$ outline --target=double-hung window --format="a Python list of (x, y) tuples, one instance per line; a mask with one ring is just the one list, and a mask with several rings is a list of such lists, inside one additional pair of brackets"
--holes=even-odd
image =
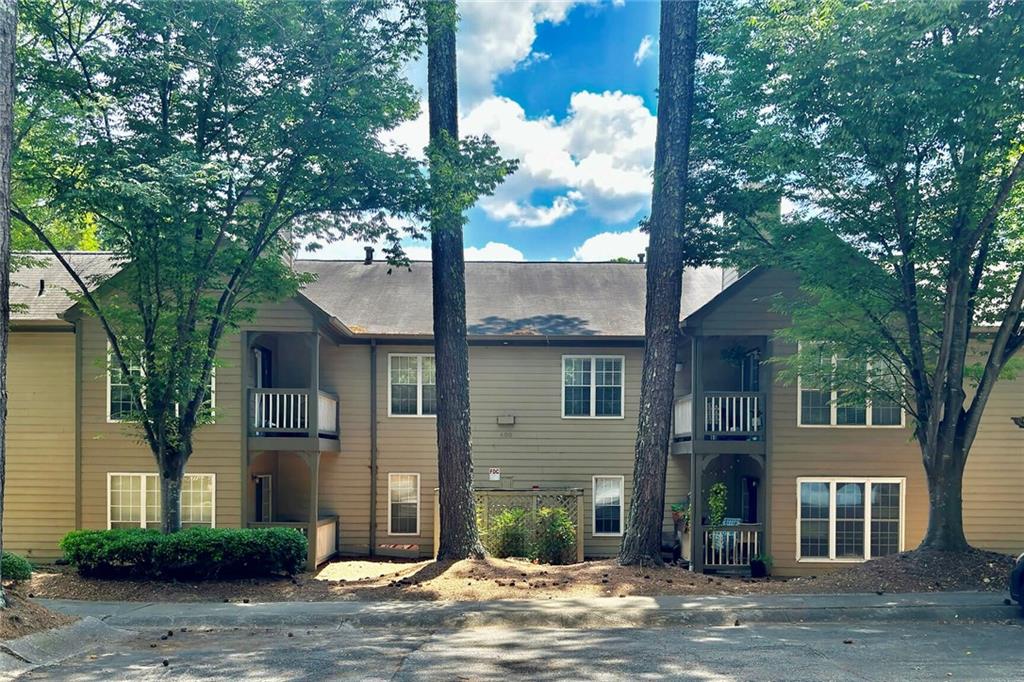
[(562, 418), (623, 418), (624, 356), (575, 355), (562, 356)]
[(898, 478), (799, 478), (798, 483), (798, 528), (797, 559), (804, 561), (862, 561), (901, 552), (903, 548), (903, 513), (905, 480)]
[[(798, 426), (876, 427), (902, 427), (904, 423), (904, 411), (898, 399), (898, 379), (880, 362), (866, 362), (839, 357), (822, 352), (807, 370), (798, 376)], [(844, 379), (850, 384), (848, 388), (843, 387)]]
[(618, 536), (622, 535), (623, 519), (623, 496), (624, 476), (593, 476), (593, 536)]
[[(162, 520), (160, 483), (158, 474), (134, 473), (109, 473), (108, 478), (108, 528), (159, 528)], [(181, 496), (181, 521), (183, 526), (198, 526), (215, 527), (215, 474), (194, 474), (186, 473), (183, 478)]]
[[(133, 399), (128, 376), (124, 373), (111, 352), (108, 351), (107, 392), (107, 421), (112, 422), (119, 422), (130, 418), (137, 411)], [(128, 367), (128, 372), (137, 379), (142, 378), (142, 371), (141, 360), (129, 354), (125, 356)]]
[(389, 359), (389, 416), (436, 416), (436, 379), (434, 354), (390, 354)]
[(388, 535), (419, 535), (419, 487), (420, 479), (419, 474), (411, 473), (391, 473), (388, 477)]

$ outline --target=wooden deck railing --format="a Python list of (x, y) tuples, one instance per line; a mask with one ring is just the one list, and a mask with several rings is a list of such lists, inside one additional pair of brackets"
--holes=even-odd
[(712, 568), (745, 567), (750, 565), (751, 560), (759, 556), (763, 546), (763, 529), (761, 524), (743, 524), (730, 526), (703, 526), (703, 562), (705, 567)]

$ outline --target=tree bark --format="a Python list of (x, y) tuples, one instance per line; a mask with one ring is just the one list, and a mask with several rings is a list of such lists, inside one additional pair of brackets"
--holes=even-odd
[(635, 458), (632, 500), (619, 558), (622, 565), (661, 565), (661, 530), (664, 523), (665, 483), (671, 423), (685, 244), (684, 228), (688, 162), (693, 103), (698, 1), (686, 2), (663, 1), (661, 7), (658, 117), (646, 290), (645, 346)]
[(929, 498), (929, 520), (926, 534), (919, 547), (925, 549), (948, 551), (962, 551), (969, 547), (964, 530), (962, 510), (962, 491), (963, 465), (952, 463), (936, 470), (928, 470), (927, 475)]
[[(8, 409), (7, 376), (8, 339), (10, 315), (10, 251), (11, 223), (10, 208), (11, 198), (10, 187), (13, 128), (14, 71), (15, 67), (15, 37), (17, 22), (17, 9), (16, 0), (1, 0), (0, 5), (0, 554), (3, 549), (3, 524), (6, 454), (6, 421)], [(0, 574), (0, 607), (6, 606)]]
[(182, 485), (186, 460), (180, 454), (172, 457), (164, 457), (160, 463), (161, 517), (161, 532), (166, 533), (173, 533), (181, 530), (181, 499)]
[[(431, 233), (433, 310), (437, 403), (436, 427), (437, 431), (440, 534), (437, 560), (457, 560), (482, 557), (484, 553), (476, 525), (470, 429), (468, 346), (466, 335), (465, 286), (462, 217), (456, 207), (436, 204), (432, 212)], [(457, 164), (458, 116), (455, 35), (457, 17), (454, 0), (428, 3), (428, 90), (430, 143), (437, 150), (445, 150)], [(449, 181), (431, 168), (432, 200), (437, 202), (449, 194), (434, 183)]]

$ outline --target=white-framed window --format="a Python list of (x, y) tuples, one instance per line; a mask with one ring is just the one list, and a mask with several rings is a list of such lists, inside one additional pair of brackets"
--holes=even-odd
[(797, 479), (797, 561), (858, 562), (889, 555), (903, 551), (904, 535), (905, 478), (832, 478), (805, 477)]
[(419, 522), (420, 500), (419, 492), (420, 480), (420, 475), (415, 473), (388, 473), (388, 534), (414, 536), (419, 535)]
[[(210, 379), (205, 399), (202, 404), (200, 412), (204, 410), (208, 412), (210, 417), (210, 423), (215, 423), (216, 393), (216, 367), (212, 367), (211, 372)], [(175, 415), (180, 417), (180, 405), (175, 404)]]
[[(108, 502), (108, 528), (159, 528), (161, 523), (161, 494), (158, 474), (140, 473), (108, 473), (107, 480)], [(216, 474), (186, 473), (183, 478), (181, 497), (181, 521), (183, 526), (200, 526), (215, 527)]]
[(624, 489), (624, 476), (597, 475), (593, 477), (593, 536), (621, 536), (623, 531)]
[[(129, 418), (135, 411), (135, 406), (132, 400), (130, 386), (124, 373), (113, 358), (111, 346), (108, 340), (107, 344), (108, 352), (107, 389), (107, 421), (111, 423), (122, 422)], [(208, 410), (213, 421), (216, 405), (216, 368), (212, 368), (207, 396), (203, 404), (204, 408)], [(130, 373), (139, 379), (143, 376), (141, 359), (134, 359), (130, 354), (126, 359)], [(181, 406), (175, 405), (175, 415), (179, 414)]]
[(562, 418), (622, 418), (624, 414), (624, 356), (580, 355), (562, 355)]
[[(107, 421), (111, 423), (125, 421), (136, 411), (128, 379), (114, 358), (112, 349), (108, 340), (107, 349), (108, 370), (106, 374), (107, 386)], [(141, 362), (141, 358), (135, 358), (130, 354), (125, 357), (129, 373), (137, 378), (141, 378), (143, 374)]]
[[(896, 379), (878, 363), (866, 362), (863, 368), (852, 366), (852, 360), (822, 353), (818, 360), (819, 366), (809, 377), (802, 374), (797, 377), (797, 424), (801, 427), (827, 427), (900, 428), (905, 426), (905, 412), (899, 402), (888, 396), (895, 393)], [(867, 398), (860, 392), (845, 390), (830, 378), (836, 374), (849, 376), (851, 372), (860, 372), (863, 376), (862, 385), (879, 386), (887, 395), (873, 393)]]
[(389, 416), (411, 417), (436, 415), (436, 384), (435, 361), (433, 354), (389, 354), (388, 409)]

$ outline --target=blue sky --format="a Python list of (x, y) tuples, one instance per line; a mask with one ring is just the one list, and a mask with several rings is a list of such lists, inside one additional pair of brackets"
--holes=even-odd
[[(635, 257), (647, 242), (635, 225), (649, 211), (650, 169), (653, 159), (656, 101), (658, 4), (654, 2), (564, 2), (560, 0), (460, 1), (459, 64), (461, 133), (492, 135), (505, 155), (520, 159), (520, 169), (490, 197), (483, 199), (470, 213), (465, 235), (468, 260), (606, 260), (619, 256)], [(416, 151), (426, 143), (426, 114), (394, 131), (392, 138)], [(360, 257), (362, 244), (338, 243), (318, 253), (317, 257)], [(410, 79), (425, 92), (423, 61), (409, 66)], [(409, 249), (413, 258), (427, 258), (430, 250), (421, 243)]]

